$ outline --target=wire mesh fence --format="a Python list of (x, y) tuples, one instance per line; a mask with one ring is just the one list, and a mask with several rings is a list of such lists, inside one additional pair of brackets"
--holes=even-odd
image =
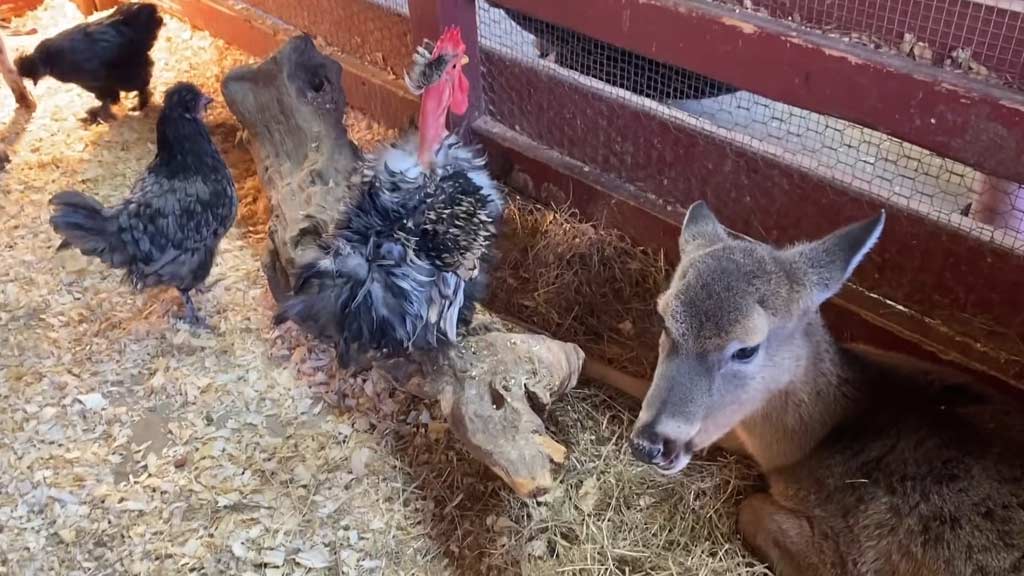
[(1024, 5), (1012, 0), (715, 0), (720, 3), (737, 6), (879, 49), (898, 52), (915, 60), (962, 71), (976, 77), (990, 79), (1019, 89), (1024, 88)]
[[(863, 126), (773, 101), (678, 67), (663, 64), (559, 26), (553, 25), (480, 0), (478, 10), (481, 49), (497, 58), (485, 58), (484, 81), (489, 114), (516, 131), (610, 175), (642, 188), (645, 183), (661, 184), (666, 174), (683, 175), (673, 186), (700, 188), (701, 181), (687, 180), (685, 171), (666, 169), (679, 161), (669, 150), (631, 154), (624, 150), (607, 118), (578, 117), (603, 107), (597, 102), (615, 101), (628, 109), (639, 110), (658, 118), (659, 129), (696, 133), (731, 143), (735, 149), (751, 150), (899, 206), (1015, 250), (1024, 250), (1024, 193), (1016, 184), (999, 181), (960, 163)], [(537, 71), (553, 79), (561, 79), (577, 105), (571, 110), (553, 110), (549, 102), (541, 101), (506, 69), (508, 62)], [(571, 143), (583, 143), (583, 149)]]

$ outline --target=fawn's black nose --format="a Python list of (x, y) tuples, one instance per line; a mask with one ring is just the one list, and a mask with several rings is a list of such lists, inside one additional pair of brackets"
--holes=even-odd
[(646, 464), (654, 464), (658, 462), (663, 454), (665, 444), (663, 438), (656, 434), (652, 430), (641, 428), (634, 431), (630, 443), (631, 452), (636, 459)]

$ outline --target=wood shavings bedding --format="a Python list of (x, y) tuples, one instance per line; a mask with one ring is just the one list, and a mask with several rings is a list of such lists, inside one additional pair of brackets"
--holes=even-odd
[[(0, 176), (0, 429), (0, 575), (171, 574), (255, 574), (640, 573), (763, 573), (742, 554), (731, 527), (732, 505), (750, 481), (743, 468), (728, 459), (696, 464), (680, 481), (663, 481), (631, 464), (622, 441), (632, 410), (584, 388), (556, 410), (556, 428), (573, 450), (561, 491), (544, 502), (524, 504), (455, 445), (432, 409), (376, 381), (337, 377), (330, 351), (286, 327), (276, 331), (270, 327), (270, 302), (259, 263), (265, 206), (237, 125), (220, 100), (219, 81), (230, 68), (249, 61), (249, 57), (168, 15), (155, 50), (154, 106), (141, 114), (115, 107), (121, 119), (106, 126), (84, 127), (78, 120), (95, 101), (85, 91), (47, 79), (32, 89), (40, 108), (29, 118), (17, 114), (9, 91), (0, 91), (0, 138), (11, 147), (12, 163)], [(214, 333), (193, 332), (168, 320), (179, 301), (173, 291), (133, 294), (112, 271), (75, 253), (54, 254), (57, 240), (48, 226), (48, 197), (59, 190), (77, 188), (110, 203), (124, 196), (155, 152), (154, 125), (163, 91), (179, 79), (193, 81), (216, 99), (206, 121), (235, 175), (242, 199), (239, 224), (225, 239), (205, 292), (196, 298), (213, 325)], [(40, 34), (7, 39), (14, 55), (82, 19), (70, 1), (49, 0), (14, 25)], [(394, 135), (355, 113), (350, 119), (353, 136), (366, 146)]]

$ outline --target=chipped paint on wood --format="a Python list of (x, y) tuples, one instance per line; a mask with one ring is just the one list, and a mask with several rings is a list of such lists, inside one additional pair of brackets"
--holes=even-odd
[(746, 34), (756, 34), (760, 31), (756, 26), (750, 23), (732, 18), (722, 18), (721, 22), (727, 26), (736, 28)]

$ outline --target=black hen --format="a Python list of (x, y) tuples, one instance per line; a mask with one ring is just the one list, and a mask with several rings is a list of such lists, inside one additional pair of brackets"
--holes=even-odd
[(93, 198), (74, 190), (56, 194), (49, 202), (55, 207), (50, 222), (55, 231), (64, 238), (57, 250), (75, 247), (84, 255), (97, 257), (113, 268), (125, 270), (125, 280), (137, 289), (159, 286), (173, 286), (179, 290), (187, 308), (186, 320), (195, 324), (203, 323), (188, 293), (209, 276), (218, 245), (235, 220), (237, 208), (235, 185), (202, 120), (202, 115), (211, 100), (190, 83), (179, 83), (166, 92), (162, 112), (157, 123), (157, 154), (126, 200), (112, 208), (106, 208)]
[(149, 55), (162, 25), (162, 19), (154, 5), (146, 3), (122, 4), (110, 14), (102, 18), (75, 26), (39, 43), (31, 54), (18, 57), (14, 62), (19, 74), (36, 82), (46, 76), (51, 76), (60, 81), (75, 84), (95, 95), (102, 104), (88, 111), (90, 122), (113, 119), (110, 107), (120, 101), (120, 92), (138, 92), (138, 110), (147, 107), (150, 97), (149, 85), (151, 81), (153, 62)]

